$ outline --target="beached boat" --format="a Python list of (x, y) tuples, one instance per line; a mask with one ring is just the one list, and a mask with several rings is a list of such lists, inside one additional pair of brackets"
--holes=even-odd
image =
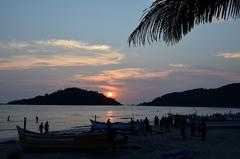
[(23, 129), (16, 125), (19, 137), (19, 141), (22, 147), (26, 148), (37, 149), (41, 149), (58, 148), (56, 149), (62, 148), (66, 149), (67, 148), (73, 148), (92, 149), (111, 148), (112, 146), (113, 140), (107, 132), (94, 132), (96, 133), (90, 132), (86, 132), (75, 134), (60, 134), (62, 133), (56, 134), (57, 133), (53, 134), (52, 133), (46, 134), (42, 134), (26, 130)]
[[(133, 125), (130, 123), (125, 123), (117, 122), (113, 122), (115, 123), (111, 123), (109, 124), (112, 130), (113, 129), (120, 131), (129, 132), (134, 131), (135, 127), (136, 129), (136, 124), (134, 121)], [(108, 128), (108, 124), (107, 123), (103, 122), (101, 122), (95, 121), (90, 119), (92, 126), (91, 125), (91, 130), (103, 130)]]

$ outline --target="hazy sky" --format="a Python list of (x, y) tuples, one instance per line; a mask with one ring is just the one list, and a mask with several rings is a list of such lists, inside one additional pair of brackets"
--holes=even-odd
[(168, 46), (163, 43), (157, 43), (143, 47), (128, 47), (127, 38), (138, 24), (144, 10), (151, 4), (151, 0), (0, 0), (0, 103), (16, 99), (28, 98), (70, 87), (77, 87), (104, 93), (113, 92), (113, 97), (125, 104), (134, 104), (151, 100), (166, 93), (202, 87), (207, 88), (214, 88), (235, 82), (240, 82), (240, 20), (219, 21), (211, 24), (206, 24), (198, 26), (177, 44), (173, 46)]

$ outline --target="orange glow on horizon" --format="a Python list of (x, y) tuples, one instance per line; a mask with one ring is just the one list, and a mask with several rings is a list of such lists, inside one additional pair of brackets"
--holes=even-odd
[(113, 97), (114, 96), (112, 92), (108, 92), (107, 95), (107, 97)]
[(103, 94), (107, 97), (111, 98), (115, 98), (117, 95), (118, 94), (114, 91), (109, 90), (105, 90), (104, 92), (103, 90)]

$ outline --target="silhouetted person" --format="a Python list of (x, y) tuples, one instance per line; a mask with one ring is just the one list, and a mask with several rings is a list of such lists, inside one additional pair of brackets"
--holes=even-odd
[(10, 121), (10, 114), (7, 118), (7, 121)]
[(113, 152), (117, 151), (116, 150), (116, 143), (114, 139), (115, 139), (116, 135), (116, 130), (111, 128), (109, 125), (107, 129), (108, 136), (111, 146)]
[(147, 117), (146, 117), (143, 122), (144, 122), (145, 132), (146, 133), (150, 132), (151, 134), (152, 132), (151, 127), (149, 121)]
[(136, 130), (135, 129), (134, 126), (134, 122), (133, 118), (131, 118), (130, 125), (131, 132), (132, 131)]
[(112, 151), (116, 151), (116, 143), (114, 139), (116, 136), (116, 130), (111, 128), (111, 121), (108, 117), (107, 123), (107, 127), (106, 132), (107, 130), (109, 140), (112, 148)]
[(44, 126), (45, 132), (46, 133), (50, 132), (49, 131), (49, 125), (47, 121)]
[(197, 131), (198, 137), (201, 133), (201, 121), (199, 119), (197, 122), (196, 128), (197, 126)]
[(186, 121), (183, 119), (181, 119), (180, 123), (179, 127), (180, 125), (180, 129), (183, 142), (184, 141), (186, 137), (185, 128), (186, 130)]
[(111, 124), (111, 121), (109, 117), (107, 120), (107, 124)]
[(207, 129), (205, 120), (202, 119), (200, 125), (201, 136), (201, 140), (204, 141), (205, 139)]
[(43, 126), (44, 128), (42, 121), (40, 125), (39, 124), (39, 129), (40, 133), (43, 133)]
[(139, 123), (139, 127), (140, 135), (143, 135), (144, 133), (144, 127), (145, 129), (144, 124), (144, 123), (142, 119), (141, 119)]
[(172, 116), (168, 116), (170, 128), (174, 127), (173, 126), (173, 122), (174, 124), (173, 120), (174, 121)]
[(191, 136), (195, 136), (195, 123), (193, 119), (191, 119), (190, 122), (190, 128)]
[(160, 128), (161, 130), (164, 126), (164, 118), (163, 116), (160, 120)]
[(165, 128), (169, 133), (170, 129), (170, 122), (168, 117), (165, 117)]
[(36, 117), (36, 122), (37, 124), (39, 119), (37, 115)]
[(107, 122), (107, 131), (109, 131), (111, 127), (111, 121), (108, 117), (106, 124)]
[(159, 119), (157, 115), (156, 115), (154, 119), (154, 124), (155, 128), (158, 128), (159, 126)]

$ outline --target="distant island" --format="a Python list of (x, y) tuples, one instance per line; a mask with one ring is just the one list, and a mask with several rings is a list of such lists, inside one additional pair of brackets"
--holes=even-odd
[(13, 104), (36, 105), (122, 105), (114, 99), (113, 98), (109, 98), (100, 93), (94, 91), (90, 91), (78, 88), (68, 88), (66, 89), (57, 91), (50, 94), (46, 94), (43, 96), (37, 96), (33, 98), (27, 99), (15, 100), (8, 103), (9, 104)]
[(231, 107), (240, 108), (240, 83), (234, 83), (214, 89), (205, 89), (201, 88), (197, 89), (189, 90), (182, 92), (176, 92), (167, 94), (157, 98), (150, 102), (145, 102), (137, 105), (154, 106), (179, 106), (210, 107)]

